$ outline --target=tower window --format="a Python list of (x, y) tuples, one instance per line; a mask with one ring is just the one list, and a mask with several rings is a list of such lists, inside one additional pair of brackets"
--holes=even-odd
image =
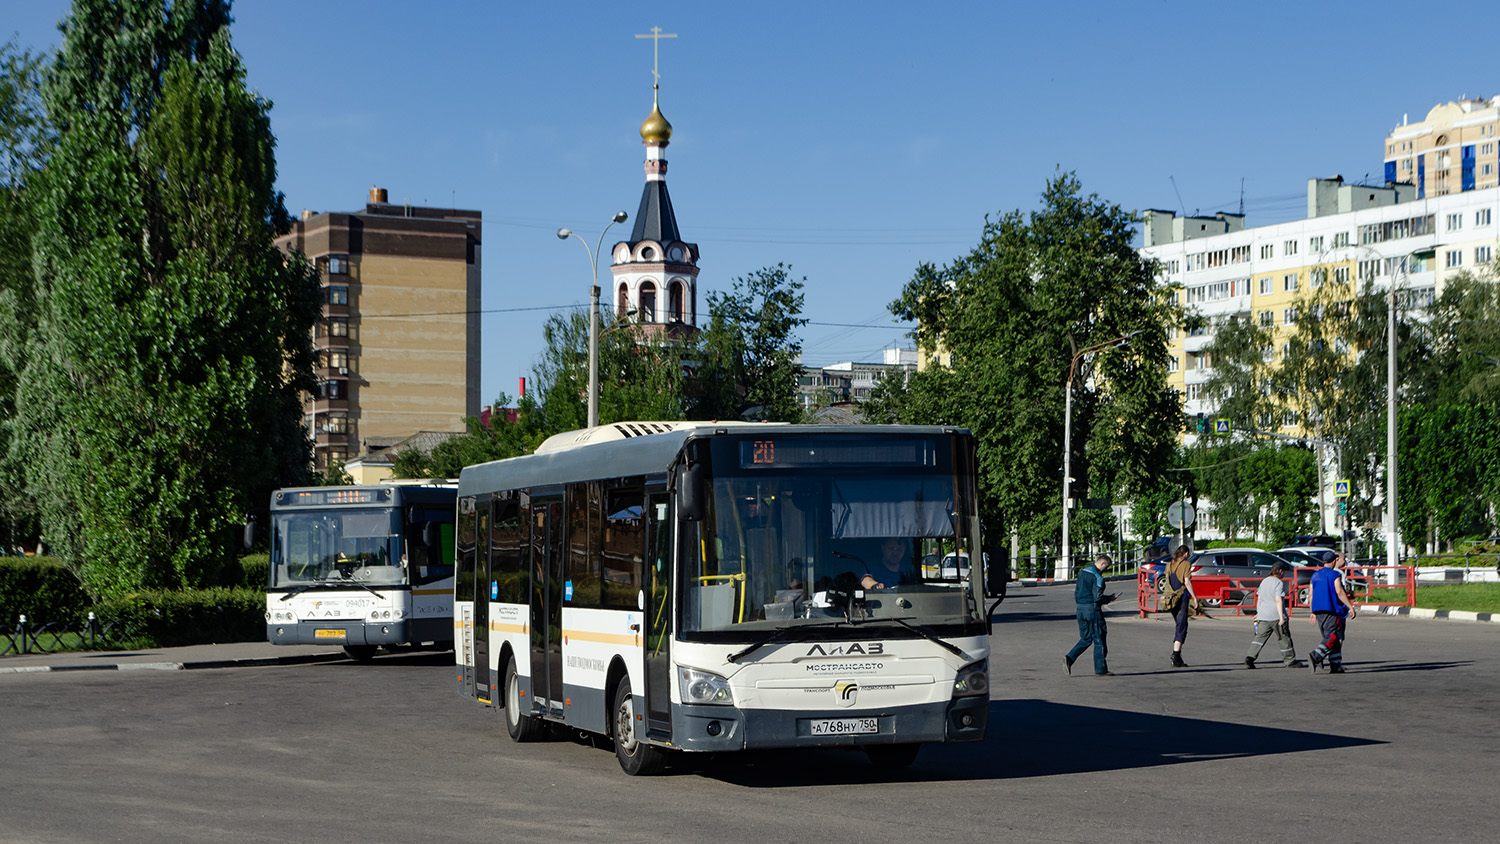
[(683, 284), (675, 282), (670, 285), (669, 304), (669, 322), (678, 323), (683, 322)]
[(617, 314), (626, 314), (629, 310), (629, 302), (628, 285), (622, 281), (618, 289)]
[(655, 285), (649, 281), (643, 283), (640, 288), (639, 299), (639, 320), (643, 323), (657, 323), (657, 293)]

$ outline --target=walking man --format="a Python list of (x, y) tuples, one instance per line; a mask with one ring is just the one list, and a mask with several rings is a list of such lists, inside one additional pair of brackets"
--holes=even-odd
[(1244, 661), (1247, 668), (1256, 669), (1256, 659), (1274, 631), (1277, 637), (1283, 662), (1286, 667), (1302, 667), (1303, 663), (1296, 659), (1286, 607), (1287, 586), (1282, 577), (1289, 567), (1284, 561), (1273, 564), (1270, 574), (1259, 585), (1257, 591), (1257, 610), (1252, 641)]
[(1109, 556), (1101, 554), (1096, 557), (1093, 565), (1080, 571), (1075, 588), (1076, 612), (1080, 635), (1079, 641), (1064, 657), (1069, 675), (1077, 658), (1091, 646), (1095, 649), (1093, 653), (1095, 674), (1101, 676), (1113, 676), (1107, 665), (1107, 627), (1102, 611), (1103, 605), (1112, 601), (1118, 596), (1104, 593), (1104, 571), (1111, 563)]
[(1345, 673), (1342, 663), (1342, 644), (1345, 634), (1347, 620), (1356, 616), (1356, 610), (1346, 591), (1340, 569), (1345, 562), (1342, 553), (1335, 553), (1312, 577), (1310, 603), (1312, 611), (1310, 621), (1319, 628), (1322, 642), (1308, 654), (1313, 672), (1327, 659), (1329, 674)]

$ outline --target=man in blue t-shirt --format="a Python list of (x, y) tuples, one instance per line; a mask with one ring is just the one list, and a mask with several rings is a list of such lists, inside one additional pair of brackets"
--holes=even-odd
[(1322, 642), (1310, 652), (1309, 658), (1313, 672), (1327, 659), (1329, 673), (1345, 673), (1342, 663), (1342, 648), (1347, 620), (1356, 616), (1356, 610), (1346, 591), (1340, 569), (1345, 562), (1342, 553), (1334, 553), (1311, 578), (1310, 621), (1319, 628)]
[(1076, 659), (1091, 645), (1094, 649), (1095, 675), (1113, 676), (1107, 665), (1107, 629), (1101, 606), (1115, 599), (1116, 595), (1104, 593), (1104, 571), (1111, 563), (1109, 556), (1100, 554), (1091, 566), (1083, 569), (1079, 574), (1075, 588), (1075, 600), (1080, 639), (1064, 658), (1069, 675)]

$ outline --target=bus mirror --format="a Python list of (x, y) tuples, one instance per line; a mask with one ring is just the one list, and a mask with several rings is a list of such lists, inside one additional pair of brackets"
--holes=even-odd
[(438, 523), (434, 521), (424, 521), (422, 526), (421, 537), (422, 544), (429, 548), (435, 547), (438, 540)]
[(688, 521), (701, 521), (704, 516), (704, 464), (700, 462), (687, 464), (680, 470), (677, 485), (677, 511), (681, 518)]
[(246, 521), (243, 530), (242, 542), (245, 549), (251, 549), (255, 543), (257, 523), (253, 517)]

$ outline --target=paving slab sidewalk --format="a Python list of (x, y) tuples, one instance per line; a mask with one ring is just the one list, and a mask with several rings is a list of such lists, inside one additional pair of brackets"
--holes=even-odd
[(239, 642), (129, 651), (77, 652), (0, 656), (0, 675), (60, 671), (116, 670), (180, 670), (298, 664), (349, 659), (341, 650), (319, 645), (298, 645), (278, 646), (265, 642)]

